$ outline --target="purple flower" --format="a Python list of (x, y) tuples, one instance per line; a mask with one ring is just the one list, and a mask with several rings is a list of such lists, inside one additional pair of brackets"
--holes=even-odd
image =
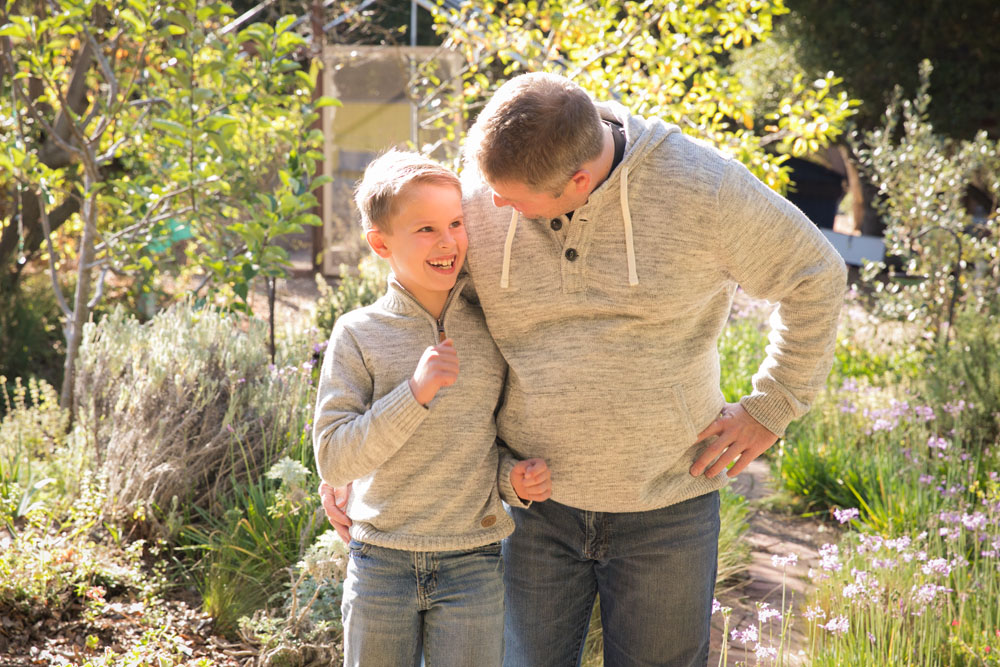
[(928, 575), (934, 573), (946, 576), (951, 573), (951, 566), (948, 561), (942, 558), (936, 558), (927, 561), (922, 568), (923, 574)]
[(760, 623), (765, 623), (774, 618), (781, 619), (782, 615), (778, 610), (771, 608), (768, 603), (758, 603), (758, 619)]
[(766, 647), (762, 644), (758, 644), (755, 650), (755, 656), (758, 661), (765, 660), (773, 660), (777, 656), (777, 651), (774, 647), (768, 646)]
[(987, 526), (988, 520), (986, 516), (981, 512), (976, 512), (971, 515), (967, 514), (963, 514), (961, 521), (966, 530), (975, 531), (983, 530)]
[(798, 558), (797, 554), (792, 553), (785, 556), (781, 556), (775, 553), (771, 558), (773, 566), (782, 568), (796, 565)]
[(930, 421), (935, 419), (935, 413), (933, 409), (929, 406), (916, 406), (914, 409), (914, 413), (925, 422)]
[(844, 524), (851, 520), (859, 517), (860, 513), (859, 509), (855, 508), (851, 508), (847, 509), (834, 509), (834, 515), (840, 524)]
[(756, 626), (751, 625), (741, 632), (734, 628), (731, 633), (731, 639), (743, 643), (744, 645), (758, 641), (758, 632)]
[(927, 474), (921, 474), (918, 481), (922, 484), (927, 485), (933, 484), (935, 480), (934, 476)]
[(951, 444), (947, 440), (941, 437), (932, 435), (927, 442), (928, 447), (934, 449), (947, 450)]
[(849, 629), (849, 622), (846, 616), (838, 616), (832, 619), (826, 625), (820, 625), (820, 627), (825, 629), (832, 633), (840, 635), (846, 634)]
[(811, 606), (806, 609), (803, 615), (809, 620), (813, 620), (822, 619), (826, 617), (826, 612), (821, 608), (817, 606)]
[(836, 545), (832, 544), (826, 544), (821, 546), (819, 552), (821, 557), (820, 566), (823, 570), (836, 572), (842, 570), (842, 565), (839, 560), (839, 551)]

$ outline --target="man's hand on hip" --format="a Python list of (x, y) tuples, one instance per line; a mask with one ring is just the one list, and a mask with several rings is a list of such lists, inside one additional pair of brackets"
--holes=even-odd
[(738, 403), (727, 403), (719, 417), (697, 436), (698, 441), (714, 436), (718, 436), (715, 441), (706, 448), (690, 467), (690, 475), (697, 477), (703, 473), (709, 477), (714, 477), (734, 463), (727, 473), (729, 477), (734, 477), (744, 470), (749, 464), (777, 441), (778, 437), (757, 421)]
[(342, 487), (333, 487), (325, 482), (321, 482), (319, 489), (322, 504), (328, 520), (345, 543), (350, 542), (349, 528), (353, 522), (344, 512), (352, 487), (351, 482)]

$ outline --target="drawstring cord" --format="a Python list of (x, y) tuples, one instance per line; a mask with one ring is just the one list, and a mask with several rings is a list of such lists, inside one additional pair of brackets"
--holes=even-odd
[(516, 230), (519, 215), (517, 210), (512, 208), (512, 215), (505, 242), (501, 277), (500, 284), (501, 289), (507, 289), (509, 286), (509, 274), (512, 246)]

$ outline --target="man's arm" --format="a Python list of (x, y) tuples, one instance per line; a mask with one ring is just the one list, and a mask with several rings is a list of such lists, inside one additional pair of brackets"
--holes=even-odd
[(736, 475), (781, 437), (789, 422), (805, 413), (829, 374), (846, 283), (846, 266), (836, 251), (817, 228), (796, 207), (755, 178), (739, 163), (731, 160), (719, 193), (719, 222), (716, 232), (722, 268), (751, 296), (779, 304), (772, 315), (767, 356), (753, 378), (753, 392), (738, 403), (727, 405), (723, 413), (699, 435), (699, 439), (717, 436), (690, 468), (691, 475), (717, 475), (729, 464), (737, 462), (728, 474)]

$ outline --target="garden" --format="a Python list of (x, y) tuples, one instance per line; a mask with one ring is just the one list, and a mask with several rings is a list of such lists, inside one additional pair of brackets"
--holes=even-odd
[[(306, 3), (284, 2), (241, 24), (242, 5), (191, 0), (53, 0), (45, 5), (6, 0), (0, 8), (0, 665), (267, 667), (337, 664), (341, 645), (340, 594), (347, 553), (320, 508), (310, 429), (319, 364), (334, 320), (384, 293), (388, 268), (372, 256), (357, 255), (335, 276), (293, 274), (286, 238), (311, 232), (324, 186), (322, 109), (340, 103), (316, 91), (321, 69)], [(796, 192), (786, 160), (838, 150), (863, 182), (839, 207), (859, 231), (862, 203), (879, 219), (887, 256), (852, 270), (830, 377), (813, 406), (763, 458), (770, 493), (748, 500), (737, 483), (724, 491), (713, 659), (721, 665), (1000, 665), (1000, 288), (1000, 154), (996, 92), (956, 111), (946, 81), (965, 91), (967, 70), (1000, 71), (990, 47), (959, 68), (931, 47), (877, 73), (900, 78), (874, 88), (845, 61), (811, 51), (842, 16), (818, 3), (756, 0), (744, 2), (546, 3), (446, 3), (425, 16), (432, 43), (449, 45), (465, 61), (460, 91), (446, 88), (431, 67), (413, 71), (409, 94), (434, 112), (425, 121), (442, 128), (457, 113), (472, 119), (492, 89), (521, 70), (552, 70), (570, 75), (598, 100), (613, 96), (637, 112), (661, 117), (731, 153), (780, 193)], [(751, 597), (748, 525), (763, 510), (780, 522), (806, 519), (823, 528), (810, 563), (791, 552), (773, 554), (771, 567), (807, 583), (762, 601)], [(744, 395), (766, 351), (771, 305), (738, 295), (719, 345), (726, 400)], [(397, 3), (380, 2), (341, 14), (328, 39), (383, 45), (399, 39)], [(599, 617), (595, 615), (583, 664), (601, 665)], [(294, 285), (304, 294), (296, 309), (282, 308)], [(930, 15), (953, 41), (960, 26)], [(457, 146), (439, 145), (450, 165), (458, 167)]]

